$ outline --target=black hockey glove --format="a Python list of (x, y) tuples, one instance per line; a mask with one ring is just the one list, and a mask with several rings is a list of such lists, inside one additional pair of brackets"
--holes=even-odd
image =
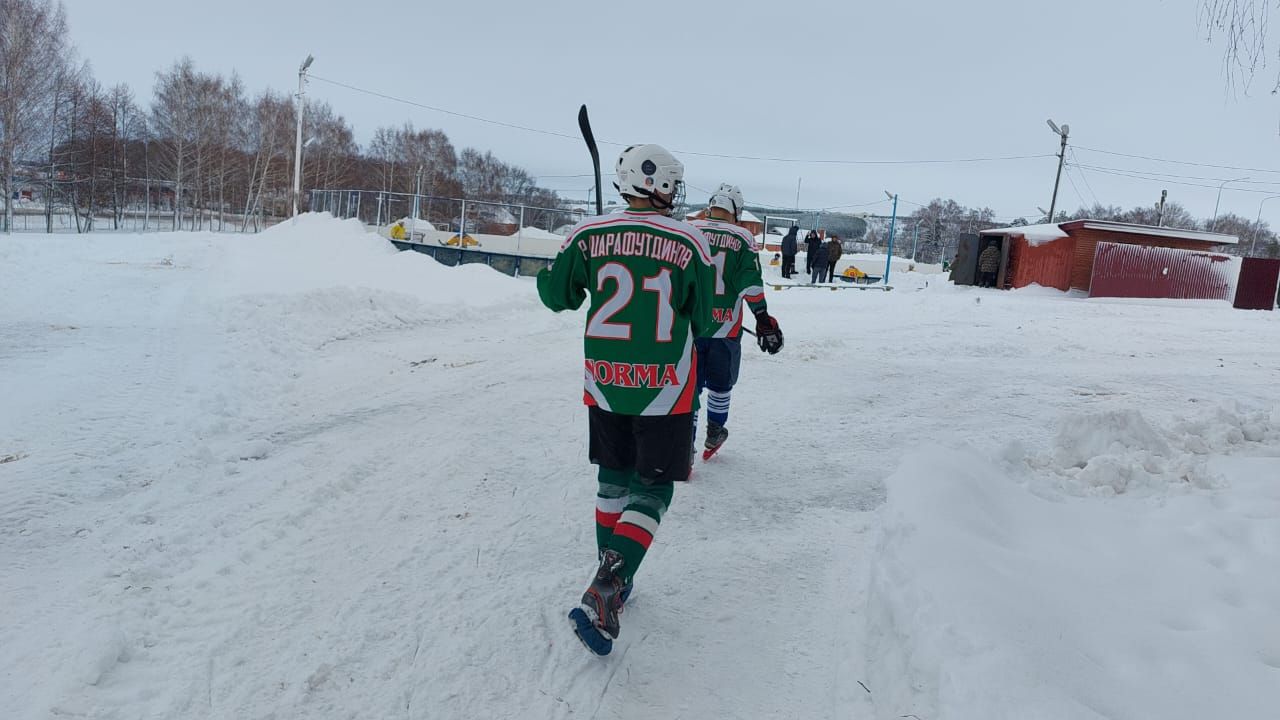
[(776, 320), (765, 311), (756, 314), (756, 334), (758, 344), (761, 350), (775, 355), (783, 348), (783, 334)]

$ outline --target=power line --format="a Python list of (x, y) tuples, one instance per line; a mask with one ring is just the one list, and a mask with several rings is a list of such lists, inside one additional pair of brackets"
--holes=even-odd
[(1176, 160), (1143, 155), (1123, 153), (1099, 149), (1074, 144), (1073, 148), (1098, 153), (1120, 157), (1172, 164), (1251, 172), (1274, 173), (1280, 174), (1280, 170), (1256, 168)]
[[(1014, 161), (1057, 157), (1051, 154), (1017, 155), (963, 158), (891, 160), (864, 160), (821, 158), (800, 158), (713, 153), (674, 149), (674, 153), (687, 156), (749, 161), (803, 164), (825, 164), (867, 166), (962, 164)], [(307, 75), (308, 78), (360, 93), (411, 106), (492, 125), (576, 141), (580, 139), (578, 135), (531, 127), (451, 110), (364, 88), (315, 75)], [(599, 139), (598, 144), (622, 147), (627, 147), (629, 143)]]
[(314, 75), (308, 74), (308, 78), (351, 90), (357, 92), (449, 115), (504, 127), (573, 140), (579, 140), (579, 136), (535, 128), (505, 122), (449, 110), (362, 88)]
[[(1233, 179), (1186, 175), (1143, 170), (1136, 170), (1125, 168), (1119, 168), (1073, 163), (1075, 167), (1104, 172), (1109, 171), (1115, 173), (1128, 173), (1148, 176), (1157, 180), (1168, 178), (1183, 180), (1193, 180), (1217, 183), (1229, 183), (1237, 185), (1250, 185), (1269, 186), (1280, 185), (1280, 180), (1274, 181), (1261, 181), (1245, 179)], [(1206, 185), (1205, 187), (1216, 188), (1220, 185)]]
[[(1165, 178), (1148, 176), (1125, 171), (1106, 169), (1089, 165), (1088, 169), (1099, 173), (1149, 182), (1210, 189), (1219, 189), (1219, 185), (1213, 185), (1187, 182)], [(1232, 191), (1259, 194), (1273, 194), (1276, 190), (1240, 188), (1236, 187)]]
[(1081, 204), (1086, 206), (1087, 202), (1078, 189), (1075, 183), (1071, 172), (1071, 168), (1067, 167), (1065, 173), (1073, 190)]
[[(1101, 205), (1096, 194), (1093, 190), (1086, 174), (1083, 169), (1079, 169), (1079, 173), (1089, 192), (1094, 201), (1095, 205)], [(1079, 167), (1078, 158), (1075, 153), (1074, 148), (1071, 148), (1070, 151), (1073, 161), (1077, 163), (1077, 167)]]
[(1056, 157), (1052, 154), (1003, 156), (996, 157), (896, 160), (866, 160), (794, 158), (707, 153), (676, 149), (672, 152), (689, 156), (750, 161), (804, 164), (869, 165), (873, 166), (954, 164), (1012, 161)]

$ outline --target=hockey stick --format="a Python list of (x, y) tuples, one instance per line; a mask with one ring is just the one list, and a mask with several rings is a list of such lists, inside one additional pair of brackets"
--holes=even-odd
[(603, 215), (603, 203), (601, 193), (601, 187), (602, 183), (598, 148), (589, 121), (587, 107), (583, 103), (578, 114), (578, 122), (581, 133), (592, 158), (595, 181), (595, 202), (597, 215)]

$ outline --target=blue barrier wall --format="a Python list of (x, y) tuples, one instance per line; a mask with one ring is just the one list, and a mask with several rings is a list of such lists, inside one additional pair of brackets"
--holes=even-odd
[(552, 258), (523, 256), (472, 250), (460, 250), (455, 247), (432, 245), (395, 240), (390, 240), (397, 249), (419, 252), (430, 256), (442, 264), (452, 266), (474, 263), (484, 264), (500, 272), (517, 277), (526, 276), (533, 276), (544, 267), (549, 267), (552, 263)]

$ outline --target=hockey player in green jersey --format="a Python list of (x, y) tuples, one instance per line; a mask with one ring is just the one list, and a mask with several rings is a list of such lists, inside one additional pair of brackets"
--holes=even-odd
[(783, 336), (776, 320), (769, 315), (765, 298), (758, 251), (752, 234), (737, 224), (743, 208), (743, 195), (738, 187), (723, 183), (710, 198), (705, 219), (691, 223), (702, 231), (709, 243), (715, 276), (712, 310), (714, 323), (712, 331), (696, 340), (699, 397), (704, 386), (708, 389), (707, 424), (704, 443), (704, 459), (709, 459), (728, 438), (727, 423), (732, 389), (738, 378), (741, 359), (741, 336), (744, 302), (756, 319), (756, 337), (761, 350), (776, 354), (783, 347)]
[(552, 266), (538, 274), (537, 285), (541, 302), (554, 311), (578, 309), (590, 297), (585, 330), (584, 401), (589, 410), (589, 460), (599, 468), (595, 521), (599, 566), (579, 606), (569, 613), (579, 637), (592, 652), (607, 654), (620, 630), (619, 617), (635, 574), (673, 497), (673, 482), (686, 480), (691, 470), (692, 439), (690, 433), (697, 405), (697, 361), (693, 338), (711, 331), (712, 268), (705, 236), (693, 226), (668, 216), (683, 191), (683, 164), (658, 145), (637, 145), (623, 151), (616, 165), (616, 186), (628, 205), (627, 211), (586, 219), (571, 230)]

